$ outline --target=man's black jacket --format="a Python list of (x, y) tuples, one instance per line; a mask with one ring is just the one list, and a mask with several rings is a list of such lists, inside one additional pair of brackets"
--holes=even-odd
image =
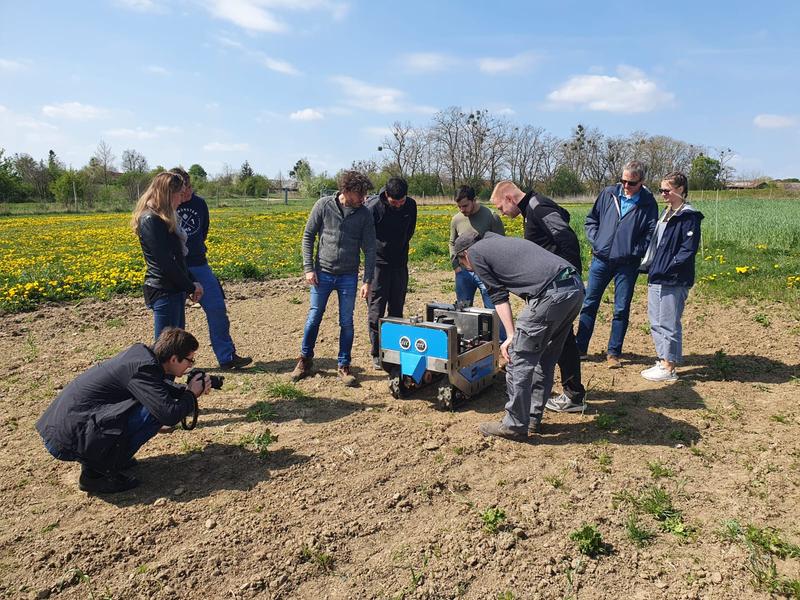
[(524, 239), (533, 242), (552, 253), (566, 260), (574, 266), (580, 274), (582, 270), (580, 247), (577, 236), (570, 226), (570, 213), (551, 199), (534, 192), (530, 192), (523, 197), (518, 206), (525, 220)]
[(36, 423), (36, 428), (48, 447), (68, 455), (72, 454), (92, 464), (114, 467), (118, 458), (117, 451), (125, 446), (128, 438), (127, 423), (130, 411), (142, 404), (162, 425), (173, 426), (194, 409), (195, 395), (182, 385), (165, 380), (165, 372), (150, 348), (142, 344), (135, 344), (114, 357), (94, 366), (67, 385)]
[(396, 209), (390, 206), (386, 198), (385, 190), (381, 190), (379, 194), (368, 198), (365, 204), (372, 214), (374, 220), (376, 237), (376, 264), (394, 267), (404, 267), (408, 264), (409, 243), (415, 232), (417, 217), (417, 206), (415, 200), (408, 195), (404, 204), (401, 208)]

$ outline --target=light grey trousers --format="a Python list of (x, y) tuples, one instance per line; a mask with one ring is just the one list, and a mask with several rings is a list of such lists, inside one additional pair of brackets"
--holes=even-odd
[(510, 361), (506, 369), (506, 383), (508, 398), (503, 424), (514, 430), (527, 432), (531, 418), (541, 421), (545, 405), (552, 388), (555, 368), (565, 340), (580, 310), (584, 297), (583, 283), (576, 275), (569, 286), (557, 288), (550, 287), (538, 297), (530, 300), (516, 320), (514, 336), (509, 348)]
[(682, 362), (682, 330), (681, 319), (687, 297), (690, 289), (684, 286), (672, 286), (660, 284), (648, 284), (648, 315), (651, 333), (658, 358), (669, 362), (678, 364)]

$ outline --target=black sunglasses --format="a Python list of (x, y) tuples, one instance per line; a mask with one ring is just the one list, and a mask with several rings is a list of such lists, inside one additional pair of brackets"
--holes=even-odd
[(638, 180), (634, 181), (632, 180), (620, 179), (620, 183), (624, 185), (636, 186), (642, 182), (642, 180)]
[(659, 191), (659, 193), (663, 195), (665, 194), (669, 194), (673, 192), (674, 191), (670, 189), (660, 188)]

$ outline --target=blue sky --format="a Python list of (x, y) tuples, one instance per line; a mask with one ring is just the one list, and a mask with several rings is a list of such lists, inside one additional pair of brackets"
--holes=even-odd
[(0, 0), (0, 147), (43, 157), (51, 147), (68, 165), (83, 166), (103, 138), (119, 157), (127, 147), (143, 152), (151, 166), (200, 163), (212, 174), (227, 164), (236, 170), (246, 158), (258, 173), (286, 173), (298, 158), (308, 157), (313, 169), (333, 172), (357, 159), (379, 158), (377, 148), (393, 121), (427, 125), (433, 112), (453, 105), (488, 109), (515, 122), (540, 126), (563, 137), (579, 122), (614, 136), (639, 130), (713, 147), (731, 147), (736, 153), (733, 163), (740, 175), (800, 176), (800, 109), (797, 70), (800, 54), (797, 30), (800, 1), (665, 2), (660, 4), (586, 0), (463, 2), (438, 0), (393, 2), (352, 0), (127, 0), (52, 2)]

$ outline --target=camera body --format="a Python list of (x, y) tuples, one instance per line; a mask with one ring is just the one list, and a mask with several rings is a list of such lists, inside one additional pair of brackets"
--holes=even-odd
[[(218, 375), (209, 375), (210, 379), (210, 385), (212, 389), (222, 389), (224, 382), (224, 376)], [(187, 383), (198, 375), (205, 378), (206, 372), (200, 369), (192, 369), (187, 375)]]

